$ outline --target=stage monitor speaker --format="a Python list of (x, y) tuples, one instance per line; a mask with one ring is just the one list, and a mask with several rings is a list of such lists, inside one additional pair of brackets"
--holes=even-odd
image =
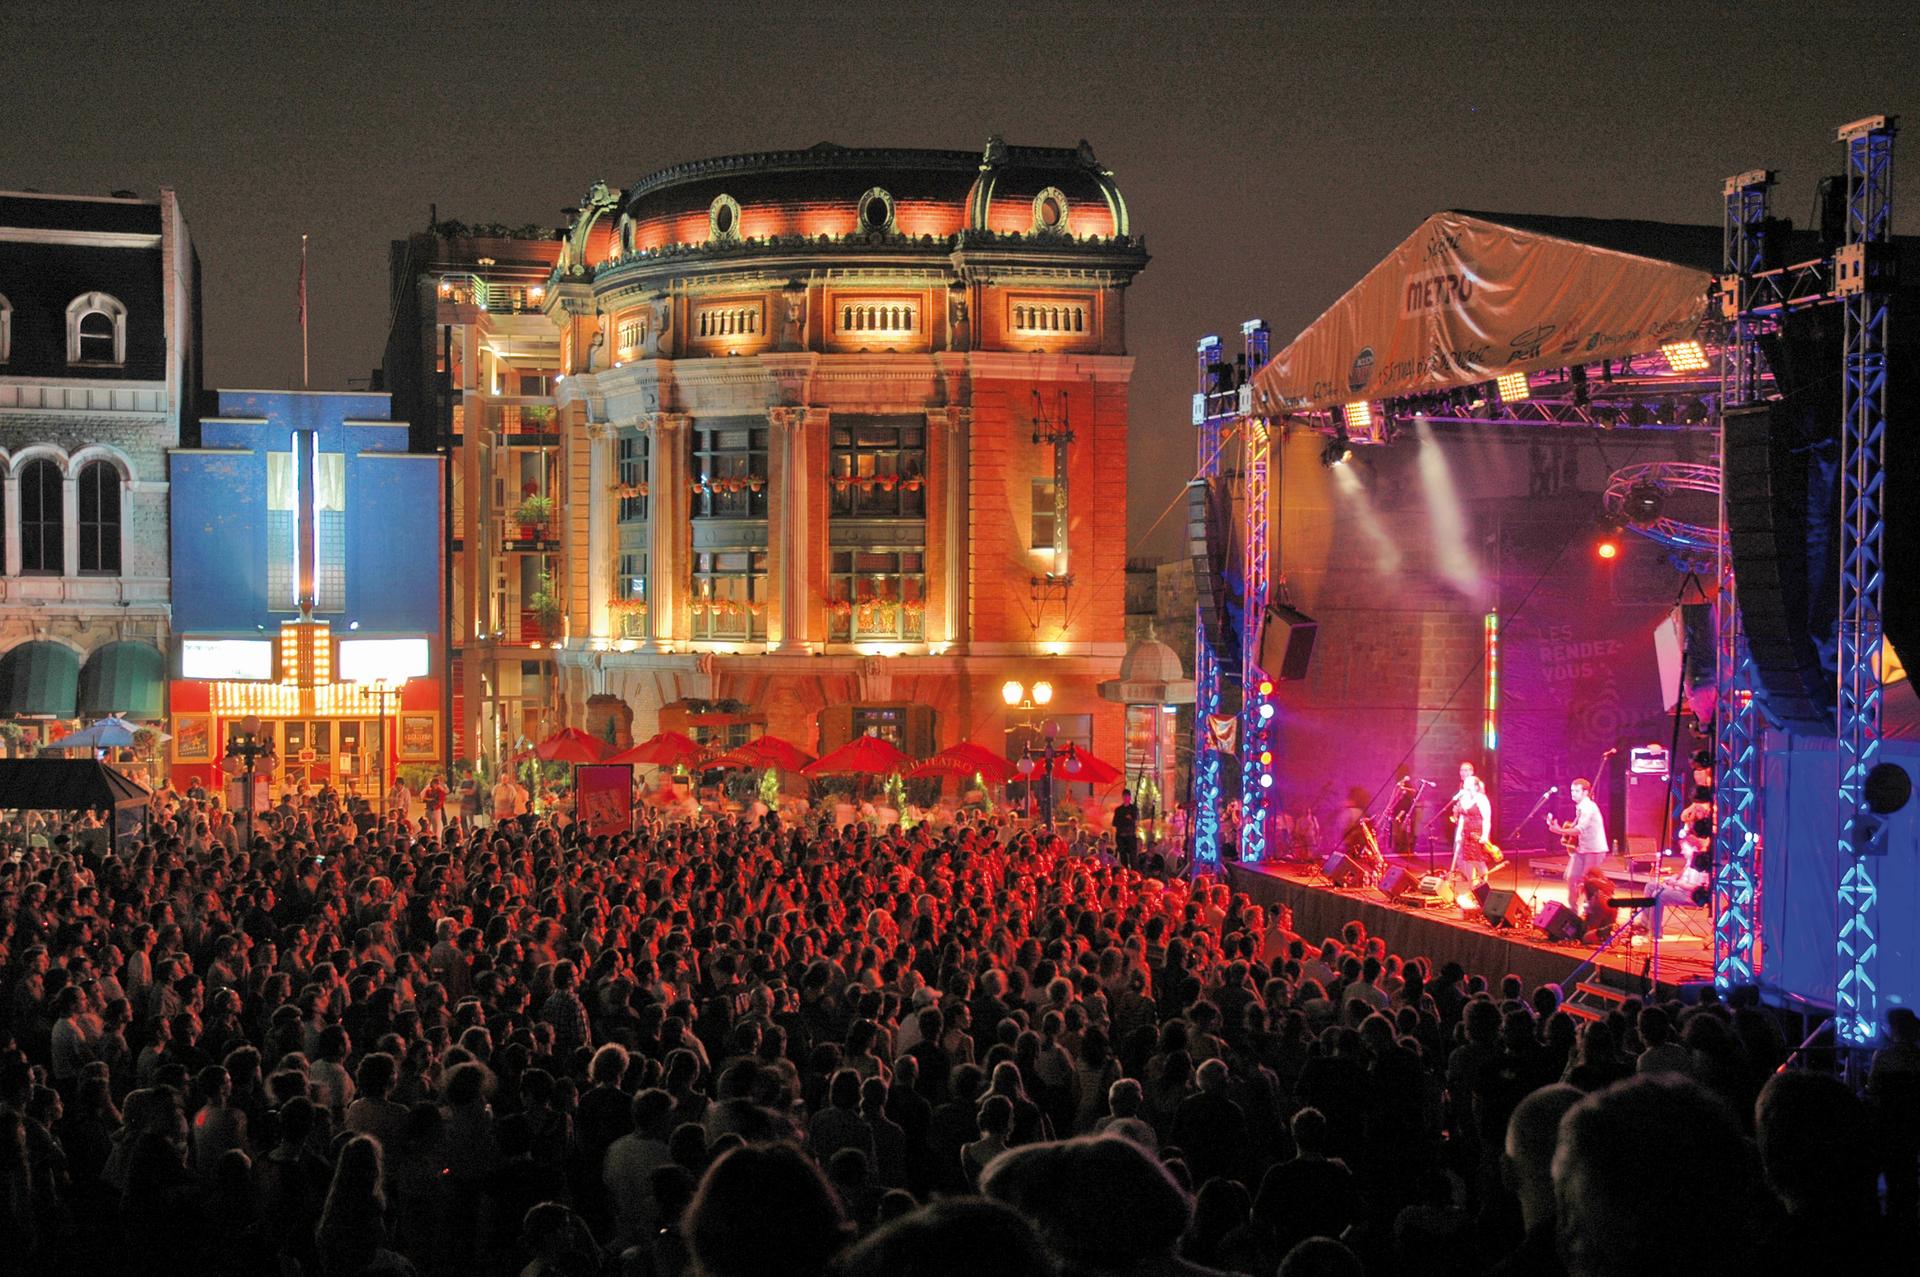
[(1306, 679), (1318, 623), (1296, 609), (1280, 603), (1267, 609), (1260, 647), (1260, 668), (1276, 679), (1282, 681), (1301, 681)]
[(1524, 926), (1531, 918), (1530, 908), (1517, 892), (1511, 890), (1488, 888), (1482, 900), (1482, 911), (1488, 922), (1497, 928)]
[(1366, 875), (1361, 866), (1342, 852), (1336, 852), (1327, 857), (1323, 865), (1323, 872), (1335, 885), (1343, 887), (1364, 885)]
[(1625, 779), (1625, 846), (1630, 857), (1658, 854), (1663, 826), (1669, 824), (1668, 807), (1669, 778), (1665, 770), (1658, 773), (1640, 773), (1629, 770)]
[(1399, 865), (1392, 865), (1385, 871), (1378, 884), (1379, 890), (1390, 899), (1397, 900), (1415, 891), (1419, 885), (1419, 874)]
[(1814, 635), (1823, 624), (1830, 631), (1833, 611), (1825, 602), (1834, 569), (1814, 560), (1813, 549), (1832, 549), (1831, 528), (1828, 497), (1813, 511), (1809, 452), (1791, 408), (1783, 402), (1727, 410), (1725, 414), (1726, 453), (1724, 469), (1728, 534), (1743, 625), (1766, 712), (1782, 725), (1798, 731), (1831, 732), (1835, 674), (1824, 666)]
[(1578, 941), (1584, 929), (1582, 922), (1576, 913), (1566, 905), (1556, 901), (1550, 901), (1543, 905), (1534, 923), (1549, 939), (1562, 943), (1570, 943)]

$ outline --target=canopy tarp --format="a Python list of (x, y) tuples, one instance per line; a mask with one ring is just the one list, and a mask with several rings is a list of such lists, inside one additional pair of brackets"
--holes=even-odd
[(598, 762), (605, 751), (605, 743), (578, 728), (569, 726), (563, 728), (539, 743), (535, 748), (536, 755), (545, 761), (577, 764)]
[(1649, 353), (1666, 343), (1696, 338), (1707, 315), (1708, 286), (1717, 263), (1720, 229), (1645, 222), (1446, 211), (1435, 214), (1254, 375), (1254, 410), (1276, 414), (1320, 411), (1347, 403), (1442, 391), (1484, 381), (1506, 372), (1529, 372)]
[(604, 760), (609, 763), (618, 763), (672, 767), (696, 762), (707, 755), (707, 750), (687, 736), (673, 731), (662, 731), (644, 741), (623, 750)]
[(802, 769), (802, 774), (811, 777), (852, 774), (888, 775), (910, 769), (914, 761), (887, 741), (873, 735), (861, 735)]
[(28, 716), (67, 719), (75, 717), (79, 664), (77, 656), (62, 644), (42, 640), (20, 644), (0, 656), (0, 716)]
[(162, 718), (167, 658), (153, 645), (130, 640), (105, 644), (90, 654), (78, 677), (77, 712), (84, 717), (123, 715), (139, 720), (154, 721)]
[(34, 758), (30, 759), (0, 759), (0, 809), (77, 811), (116, 808), (126, 805), (146, 803), (149, 790), (109, 766), (91, 759)]

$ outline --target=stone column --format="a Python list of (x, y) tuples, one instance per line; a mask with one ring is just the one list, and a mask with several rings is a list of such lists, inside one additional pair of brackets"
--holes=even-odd
[(4, 569), (7, 577), (16, 578), (21, 575), (22, 567), (20, 480), (17, 473), (9, 473), (3, 481), (4, 493), (4, 534), (5, 556)]
[(818, 539), (826, 530), (813, 528), (809, 510), (824, 477), (813, 473), (810, 458), (812, 439), (825, 428), (829, 415), (826, 409), (783, 406), (769, 409), (771, 469), (769, 519), (770, 572), (773, 613), (769, 622), (769, 649), (785, 654), (816, 649), (810, 630), (813, 596), (818, 585), (811, 572)]
[(587, 494), (587, 633), (593, 638), (606, 640), (611, 638), (609, 606), (612, 596), (617, 503), (610, 492), (618, 469), (614, 458), (613, 427), (606, 423), (590, 423), (584, 428), (589, 450)]
[(929, 642), (960, 645), (966, 643), (967, 575), (968, 460), (972, 409), (963, 407), (947, 407), (928, 412), (930, 498), (928, 505), (929, 579), (929, 606), (939, 606), (940, 630), (928, 629)]
[(63, 524), (62, 529), (63, 551), (63, 577), (72, 578), (79, 576), (79, 485), (77, 475), (69, 474), (62, 480), (63, 500)]
[(682, 630), (679, 618), (685, 574), (690, 564), (678, 548), (687, 537), (690, 505), (687, 484), (688, 415), (661, 412), (642, 419), (639, 425), (651, 433), (648, 514), (648, 558), (649, 632), (652, 646), (675, 642)]

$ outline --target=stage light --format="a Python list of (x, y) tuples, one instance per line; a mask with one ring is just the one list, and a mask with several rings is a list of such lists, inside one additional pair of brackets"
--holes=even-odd
[(1343, 426), (1334, 438), (1330, 439), (1322, 451), (1321, 460), (1324, 467), (1331, 468), (1339, 466), (1350, 460), (1352, 456), (1351, 444)]
[(1523, 372), (1513, 372), (1500, 375), (1496, 380), (1499, 396), (1504, 403), (1514, 403), (1524, 401), (1530, 398), (1530, 386), (1527, 374)]
[(1359, 401), (1345, 404), (1342, 411), (1345, 426), (1350, 430), (1363, 431), (1370, 429), (1373, 420), (1370, 402)]
[(1598, 557), (1605, 561), (1611, 561), (1617, 558), (1620, 552), (1620, 545), (1616, 536), (1612, 534), (1607, 534), (1596, 545), (1595, 551)]
[(1272, 718), (1274, 714), (1274, 709), (1272, 705), (1268, 704), (1262, 704), (1259, 709), (1259, 715), (1263, 721)]
[(1575, 406), (1584, 407), (1590, 403), (1590, 392), (1586, 367), (1582, 365), (1573, 365), (1570, 370), (1570, 378), (1572, 386), (1572, 399)]
[(1262, 697), (1271, 695), (1274, 689), (1274, 684), (1269, 680), (1262, 680), (1258, 686), (1258, 692)]
[(1687, 373), (1704, 371), (1711, 365), (1703, 344), (1695, 339), (1661, 344), (1661, 350), (1671, 370), (1676, 373)]
[(1269, 766), (1272, 762), (1272, 755), (1270, 751), (1263, 751), (1260, 755), (1260, 762), (1262, 766)]
[(1629, 522), (1638, 527), (1647, 527), (1658, 521), (1661, 516), (1665, 494), (1658, 485), (1643, 482), (1634, 485), (1627, 493), (1623, 505), (1623, 511)]
[(1264, 789), (1272, 786), (1272, 776), (1264, 774), (1259, 777), (1260, 787)]

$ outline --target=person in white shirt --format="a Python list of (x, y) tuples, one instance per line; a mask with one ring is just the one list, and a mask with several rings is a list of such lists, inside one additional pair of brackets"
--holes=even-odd
[(1584, 777), (1574, 780), (1569, 788), (1577, 809), (1574, 820), (1564, 824), (1548, 821), (1550, 829), (1570, 841), (1568, 861), (1565, 877), (1569, 902), (1579, 899), (1581, 886), (1590, 874), (1601, 870), (1607, 853), (1607, 844), (1602, 813), (1592, 794), (1592, 782)]

